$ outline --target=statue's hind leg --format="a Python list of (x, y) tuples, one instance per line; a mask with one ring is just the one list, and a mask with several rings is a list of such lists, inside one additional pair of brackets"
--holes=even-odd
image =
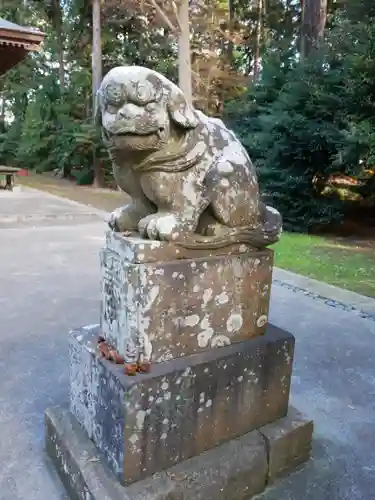
[(251, 164), (240, 165), (234, 164), (227, 160), (223, 160), (213, 165), (206, 177), (206, 184), (210, 201), (210, 210), (217, 221), (221, 224), (227, 227), (256, 227), (259, 223), (259, 195), (258, 184)]

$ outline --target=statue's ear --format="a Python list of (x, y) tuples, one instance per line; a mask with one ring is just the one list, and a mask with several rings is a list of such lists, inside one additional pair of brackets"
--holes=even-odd
[(177, 86), (173, 85), (167, 101), (167, 109), (171, 119), (173, 121), (180, 126), (184, 128), (189, 129), (197, 127), (199, 120), (196, 112), (192, 105), (188, 103), (182, 91)]

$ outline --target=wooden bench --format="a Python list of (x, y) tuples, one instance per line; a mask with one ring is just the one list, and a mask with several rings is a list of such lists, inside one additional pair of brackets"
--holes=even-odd
[(14, 186), (14, 181), (15, 175), (22, 169), (19, 169), (21, 168), (1, 166), (0, 164), (0, 176), (5, 176), (5, 184), (4, 182), (0, 182), (0, 189), (3, 189), (12, 191)]

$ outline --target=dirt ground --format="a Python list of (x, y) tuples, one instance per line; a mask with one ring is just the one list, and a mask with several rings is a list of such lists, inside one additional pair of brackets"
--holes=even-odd
[(22, 185), (41, 190), (85, 204), (90, 205), (102, 210), (111, 211), (130, 200), (125, 193), (115, 190), (98, 188), (90, 186), (80, 186), (75, 184), (71, 181), (51, 176), (32, 174), (24, 177), (18, 177), (16, 183)]

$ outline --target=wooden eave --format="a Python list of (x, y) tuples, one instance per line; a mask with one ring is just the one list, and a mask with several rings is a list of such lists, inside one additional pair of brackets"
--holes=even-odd
[(45, 34), (39, 31), (19, 26), (0, 19), (0, 75), (4, 73), (24, 59), (29, 52), (39, 50), (41, 42), (43, 41)]
[(38, 50), (40, 44), (44, 38), (44, 34), (40, 32), (24, 32), (6, 29), (0, 28), (0, 45), (19, 47), (23, 48), (26, 50)]

